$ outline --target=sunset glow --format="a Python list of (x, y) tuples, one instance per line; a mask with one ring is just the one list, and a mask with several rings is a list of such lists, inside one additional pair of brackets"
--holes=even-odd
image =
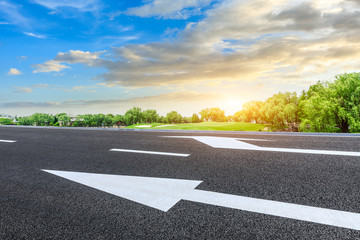
[(231, 98), (226, 98), (223, 104), (221, 105), (223, 109), (224, 109), (226, 114), (231, 115), (235, 114), (237, 111), (241, 110), (241, 107), (245, 102), (240, 99), (240, 98), (233, 97)]
[(174, 110), (188, 117), (204, 108), (219, 107), (231, 115), (240, 110), (246, 101), (263, 100), (280, 91), (300, 92), (318, 81), (331, 80), (335, 75), (350, 71), (359, 71), (360, 42), (360, 2), (353, 0), (302, 1), (228, 0), (221, 1), (211, 0), (173, 1), (169, 0), (149, 1), (103, 1), (95, 0), (73, 1), (35, 0), (0, 0), (0, 61), (0, 113), (19, 115), (28, 115), (36, 112), (53, 113), (65, 112), (70, 114), (103, 113), (123, 114), (127, 109), (137, 106), (146, 109), (157, 109), (161, 115)]

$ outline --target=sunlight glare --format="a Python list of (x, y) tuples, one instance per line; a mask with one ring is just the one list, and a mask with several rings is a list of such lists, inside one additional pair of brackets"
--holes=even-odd
[(236, 112), (241, 110), (242, 108), (243, 103), (244, 103), (240, 98), (236, 97), (233, 97), (225, 99), (224, 104), (224, 109), (226, 113), (226, 114), (230, 114), (232, 115), (236, 113)]

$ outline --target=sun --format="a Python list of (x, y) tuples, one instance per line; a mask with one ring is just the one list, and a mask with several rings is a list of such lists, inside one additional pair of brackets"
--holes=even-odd
[(236, 98), (230, 98), (226, 100), (226, 103), (228, 106), (235, 107), (240, 105), (241, 107), (241, 100)]
[(223, 107), (226, 112), (226, 113), (230, 115), (235, 114), (235, 112), (240, 111), (242, 108), (243, 102), (244, 104), (243, 100), (237, 97), (231, 97), (224, 99), (223, 106)]

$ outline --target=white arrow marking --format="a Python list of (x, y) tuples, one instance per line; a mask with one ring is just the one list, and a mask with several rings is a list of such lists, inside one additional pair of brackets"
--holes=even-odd
[(122, 149), (111, 149), (108, 151), (112, 151), (127, 152), (137, 153), (152, 154), (161, 155), (176, 156), (187, 157), (191, 154), (172, 153), (166, 152), (162, 152), (146, 151), (138, 150)]
[(0, 140), (0, 142), (9, 143), (14, 143), (18, 141), (13, 140)]
[(99, 190), (121, 197), (161, 210), (166, 212), (180, 200), (179, 196), (184, 194), (190, 190), (192, 190), (202, 182), (200, 181), (183, 180), (173, 179), (129, 176), (117, 175), (99, 174), (48, 170), (42, 170), (49, 173), (74, 181)]
[[(253, 141), (256, 139), (245, 139), (235, 138), (221, 137), (199, 136), (165, 136), (163, 137), (182, 138), (191, 138), (210, 146), (214, 148), (236, 149), (247, 150), (263, 151), (284, 152), (296, 153), (319, 154), (330, 155), (353, 156), (360, 156), (360, 152), (336, 151), (322, 150), (302, 149), (284, 148), (262, 147), (240, 141), (238, 140), (244, 140)], [(265, 141), (263, 140), (257, 139), (256, 141)]]
[(302, 205), (269, 200), (232, 195), (195, 189), (202, 181), (159, 178), (100, 174), (61, 171), (47, 170), (42, 170), (47, 172), (85, 185), (111, 194), (137, 202), (166, 212), (178, 202), (181, 200), (185, 200), (230, 208), (275, 216), (305, 221), (357, 230), (360, 230), (360, 214), (356, 213)]

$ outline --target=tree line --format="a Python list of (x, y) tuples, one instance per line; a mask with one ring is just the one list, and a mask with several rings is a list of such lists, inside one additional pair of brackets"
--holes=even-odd
[(225, 116), (225, 112), (219, 108), (207, 108), (202, 110), (199, 114), (195, 113), (190, 117), (183, 116), (176, 111), (172, 111), (163, 116), (162, 116), (154, 109), (143, 110), (138, 107), (134, 107), (131, 109), (127, 110), (124, 115), (102, 114), (89, 114), (79, 115), (73, 118), (64, 113), (55, 114), (55, 115), (43, 113), (36, 113), (30, 116), (16, 117), (18, 124), (23, 125), (52, 126), (63, 126), (86, 127), (113, 126), (115, 125), (120, 126), (127, 126), (140, 123), (166, 123), (170, 124), (183, 123), (197, 123), (207, 121), (225, 122), (231, 119)]
[(36, 113), (30, 116), (17, 117), (15, 118), (20, 125), (54, 126), (62, 126), (85, 127), (115, 126), (113, 125), (122, 126), (127, 126), (139, 123), (185, 123), (200, 122), (200, 119), (196, 113), (191, 117), (184, 117), (176, 111), (171, 111), (165, 116), (160, 116), (158, 112), (153, 109), (143, 110), (138, 107), (134, 107), (131, 109), (127, 110), (124, 115), (118, 114), (119, 115), (109, 114), (89, 114), (79, 115), (75, 117), (71, 117), (64, 113), (55, 114), (55, 115), (43, 113)]
[(288, 125), (297, 125), (299, 131), (320, 132), (342, 132), (346, 133), (351, 132), (360, 132), (360, 73), (347, 73), (336, 76), (334, 81), (320, 81), (309, 87), (308, 91), (303, 90), (299, 97), (296, 93), (285, 92), (276, 94), (264, 101), (255, 101), (249, 102), (243, 105), (243, 109), (234, 115), (234, 121), (240, 121), (260, 123), (268, 123), (275, 127), (280, 127)]
[(331, 132), (360, 132), (360, 73), (347, 73), (336, 76), (334, 81), (320, 81), (315, 84), (310, 86), (308, 90), (302, 92), (299, 97), (296, 92), (280, 92), (270, 97), (264, 101), (253, 101), (245, 103), (241, 110), (230, 116), (225, 116), (225, 112), (219, 108), (207, 108), (202, 110), (198, 113), (194, 113), (191, 117), (185, 117), (175, 111), (171, 111), (164, 116), (160, 116), (158, 112), (153, 109), (143, 110), (138, 107), (134, 107), (126, 111), (124, 115), (102, 114), (92, 114), (78, 115), (75, 119), (64, 113), (54, 115), (42, 113), (36, 113), (30, 116), (15, 118), (20, 125), (59, 126), (95, 127), (104, 126), (127, 126), (139, 123), (197, 123), (206, 121), (223, 122), (250, 122), (255, 123), (270, 124), (274, 129), (285, 128), (289, 126), (293, 126), (300, 131)]

